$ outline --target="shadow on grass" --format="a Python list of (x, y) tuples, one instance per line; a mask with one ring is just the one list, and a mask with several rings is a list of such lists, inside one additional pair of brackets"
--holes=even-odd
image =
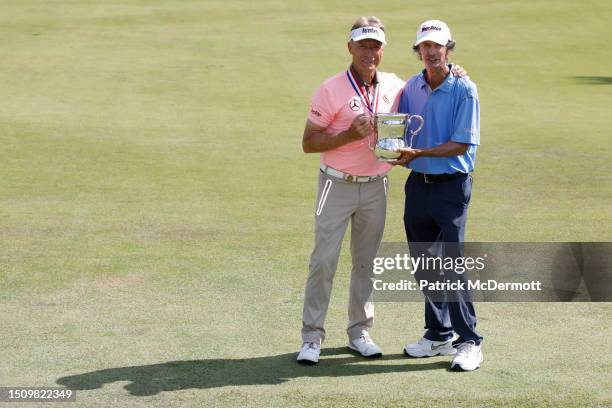
[[(304, 366), (295, 362), (296, 354), (292, 353), (273, 356), (242, 359), (220, 359), (173, 361), (159, 364), (113, 368), (58, 378), (57, 383), (70, 389), (77, 390), (99, 389), (105, 384), (121, 381), (130, 381), (124, 388), (133, 396), (148, 396), (157, 394), (163, 391), (172, 391), (195, 388), (201, 389), (245, 385), (269, 385), (280, 384), (294, 378), (305, 377), (338, 377), (399, 372), (406, 372), (448, 368), (449, 363), (440, 361), (422, 363), (423, 360), (411, 360), (400, 354), (387, 355), (377, 360), (368, 360), (358, 356), (325, 358), (325, 356), (342, 355), (348, 354), (348, 348), (323, 348), (321, 361), (315, 366)], [(400, 364), (386, 364), (389, 360), (405, 360)]]
[(581, 84), (592, 85), (612, 85), (612, 76), (573, 76), (573, 80)]

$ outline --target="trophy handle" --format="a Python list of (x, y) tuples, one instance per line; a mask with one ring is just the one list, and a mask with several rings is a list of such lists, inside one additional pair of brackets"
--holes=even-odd
[(408, 115), (407, 120), (407, 129), (409, 129), (411, 122), (412, 119), (415, 118), (420, 122), (418, 128), (415, 130), (410, 130), (410, 143), (409, 145), (411, 149), (413, 146), (413, 139), (416, 134), (419, 133), (422, 128), (424, 124), (424, 119), (422, 116), (418, 115)]
[(413, 136), (420, 132), (424, 124), (424, 120), (422, 116), (418, 115), (412, 115), (408, 117), (408, 126), (412, 125), (411, 124), (412, 119), (416, 118), (420, 123), (419, 124), (418, 128), (415, 130), (414, 131), (410, 130), (410, 132)]

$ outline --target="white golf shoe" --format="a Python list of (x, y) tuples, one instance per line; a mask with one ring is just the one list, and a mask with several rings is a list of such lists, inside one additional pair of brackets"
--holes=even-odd
[(358, 338), (349, 341), (348, 346), (350, 349), (359, 353), (364, 357), (371, 358), (375, 358), (382, 357), (382, 352), (380, 348), (373, 341), (369, 335), (365, 334)]
[(446, 341), (432, 341), (423, 337), (416, 343), (407, 344), (404, 348), (404, 353), (406, 356), (419, 358), (420, 357), (430, 357), (438, 355), (454, 355), (457, 350), (452, 345), (453, 338)]
[(469, 341), (460, 344), (457, 348), (457, 352), (451, 364), (451, 370), (460, 371), (472, 371), (479, 368), (481, 363), (483, 362), (483, 354), (480, 346), (475, 344), (473, 341)]
[(296, 360), (300, 363), (313, 365), (318, 363), (321, 350), (321, 346), (319, 342), (304, 342), (299, 353)]

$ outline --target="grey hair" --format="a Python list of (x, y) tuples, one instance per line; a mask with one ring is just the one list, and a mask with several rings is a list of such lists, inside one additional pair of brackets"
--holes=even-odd
[(350, 31), (352, 31), (358, 28), (365, 27), (375, 27), (380, 28), (384, 33), (385, 29), (384, 25), (378, 17), (372, 16), (361, 16), (354, 22)]

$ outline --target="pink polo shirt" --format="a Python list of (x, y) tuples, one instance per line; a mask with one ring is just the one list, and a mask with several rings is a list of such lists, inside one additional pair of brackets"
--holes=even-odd
[[(347, 72), (343, 71), (325, 81), (315, 93), (313, 97), (308, 118), (312, 123), (326, 128), (326, 132), (335, 135), (348, 129), (356, 116), (369, 111), (347, 77)], [(344, 145), (332, 150), (321, 153), (321, 163), (343, 172), (356, 176), (372, 176), (387, 173), (392, 166), (385, 162), (379, 161), (370, 148), (375, 146), (376, 137), (373, 132), (369, 137)], [(396, 112), (405, 82), (392, 73), (377, 72), (378, 86), (378, 113)]]

